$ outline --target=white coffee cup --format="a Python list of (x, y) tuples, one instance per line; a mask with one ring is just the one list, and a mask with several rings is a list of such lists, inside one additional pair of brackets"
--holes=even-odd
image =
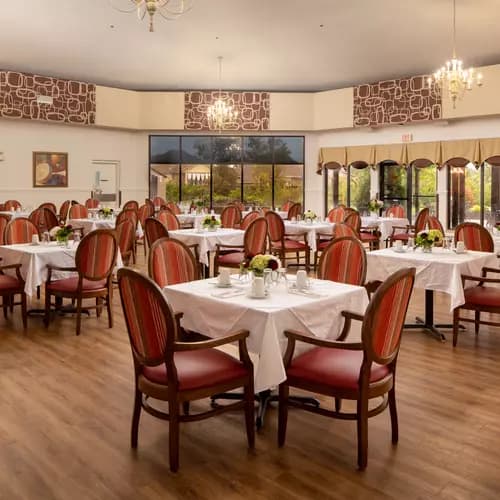
[(256, 277), (253, 279), (252, 286), (252, 295), (256, 297), (264, 297), (265, 295), (265, 281), (263, 277)]
[(403, 242), (400, 240), (396, 240), (395, 245), (396, 249), (401, 250), (402, 250), (403, 246)]
[(229, 269), (221, 269), (218, 276), (218, 283), (221, 285), (229, 285), (231, 282)]
[(302, 270), (298, 270), (296, 274), (296, 285), (298, 290), (303, 290), (307, 288), (307, 275), (306, 271)]
[(39, 235), (37, 234), (33, 234), (32, 237), (32, 244), (36, 244), (35, 245), (39, 244)]
[(456, 252), (459, 253), (464, 253), (465, 251), (465, 245), (463, 241), (457, 241), (456, 244)]

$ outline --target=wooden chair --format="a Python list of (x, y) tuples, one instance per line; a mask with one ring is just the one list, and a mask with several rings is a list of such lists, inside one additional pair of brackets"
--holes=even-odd
[(389, 246), (392, 246), (394, 241), (400, 240), (407, 244), (409, 238), (415, 238), (416, 234), (425, 229), (427, 223), (427, 219), (429, 215), (429, 208), (425, 207), (418, 213), (415, 222), (415, 226), (393, 226), (392, 234), (389, 236), (388, 241)]
[[(21, 305), (22, 320), (24, 329), (27, 329), (27, 308), (26, 295), (24, 290), (25, 284), (20, 272), (21, 266), (21, 262), (16, 264), (4, 265), (0, 265), (0, 295), (2, 298), (2, 306), (5, 319), (8, 317), (8, 310), (13, 308), (16, 305)], [(8, 270), (15, 270), (16, 274), (16, 278), (3, 272)], [(20, 301), (15, 303), (15, 296), (20, 294)]]
[[(85, 309), (96, 309), (98, 318), (101, 315), (103, 300), (107, 306), (108, 322), (109, 329), (113, 327), (112, 304), (112, 273), (116, 263), (118, 247), (114, 231), (107, 229), (97, 229), (87, 234), (81, 241), (76, 251), (75, 260), (75, 267), (63, 267), (47, 265), (48, 277), (45, 286), (45, 314), (44, 321), (45, 327), (49, 326), (52, 307), (59, 310), (64, 297), (76, 302), (76, 312), (77, 316), (76, 335), (80, 335), (81, 327), (82, 301), (88, 299), (96, 299), (96, 306), (85, 305)], [(79, 276), (52, 281), (52, 271), (67, 271), (77, 272)], [(50, 303), (53, 295), (56, 299), (56, 304)]]
[(163, 209), (158, 213), (156, 218), (166, 226), (169, 231), (173, 230), (177, 230), (181, 228), (180, 222), (177, 217), (172, 211), (168, 209)]
[(116, 218), (116, 226), (124, 220), (129, 220), (133, 223), (135, 228), (137, 229), (138, 218), (137, 213), (138, 212), (133, 209), (125, 209), (118, 213), (118, 214)]
[(135, 200), (129, 200), (123, 205), (122, 210), (127, 210), (131, 209), (136, 211), (137, 213), (139, 209), (139, 203)]
[[(443, 227), (439, 219), (435, 216), (431, 216), (429, 215), (427, 219), (427, 227), (429, 230), (434, 229), (440, 231), (444, 238), (445, 232)], [(438, 243), (435, 243), (436, 246), (442, 246), (443, 242), (442, 241)]]
[(328, 212), (327, 219), (332, 223), (341, 223), (344, 221), (346, 213), (345, 206), (341, 205), (338, 206), (333, 208)]
[(333, 239), (347, 236), (359, 239), (358, 235), (351, 227), (341, 222), (335, 224), (332, 228), (331, 233), (326, 233), (318, 232), (316, 240), (316, 251), (314, 257), (314, 269), (317, 265), (317, 261), (319, 254), (325, 250), (329, 246)]
[(7, 200), (4, 205), (4, 209), (5, 211), (9, 211), (14, 210), (21, 209), (21, 204), (19, 201), (15, 200)]
[(134, 246), (136, 234), (136, 229), (134, 224), (131, 219), (123, 219), (122, 221), (116, 224), (115, 228), (117, 241), (120, 252), (124, 265), (129, 265), (131, 258), (134, 262)]
[(166, 286), (181, 283), (198, 280), (200, 276), (199, 272), (200, 270), (196, 260), (189, 247), (180, 241), (172, 238), (163, 237), (158, 239), (151, 245), (149, 254), (148, 265), (149, 276), (162, 288)]
[(260, 217), (262, 217), (261, 216), (258, 211), (251, 211), (245, 215), (242, 220), (240, 225), (240, 229), (242, 230), (246, 230), (252, 221)]
[[(144, 204), (139, 207), (137, 213), (138, 219), (138, 223), (140, 223), (145, 233), (145, 222), (147, 218), (154, 217), (154, 206), (151, 204)], [(146, 257), (146, 241), (144, 236), (136, 236), (136, 245), (142, 243), (144, 246), (144, 254)]]
[(165, 205), (165, 207), (167, 203), (165, 199), (160, 196), (155, 196), (152, 201), (154, 206), (159, 209), (160, 207)]
[(157, 219), (153, 217), (148, 217), (144, 224), (144, 232), (147, 244), (150, 249), (155, 241), (161, 238), (169, 238), (168, 228), (161, 222)]
[(367, 265), (366, 253), (362, 243), (358, 238), (350, 236), (343, 236), (345, 237), (335, 238), (324, 250), (320, 259), (317, 274), (319, 279), (327, 280), (354, 285), (363, 286), (365, 282)]
[(46, 209), (42, 208), (37, 208), (31, 212), (29, 216), (29, 220), (36, 226), (39, 233), (41, 234), (46, 231), (50, 230), (46, 223), (45, 217), (45, 213)]
[[(242, 330), (220, 338), (198, 342), (178, 342), (178, 318), (182, 313), (174, 314), (158, 285), (148, 278), (130, 269), (123, 268), (118, 271), (120, 295), (134, 361), (135, 396), (131, 430), (131, 447), (137, 448), (139, 423), (141, 410), (169, 422), (169, 458), (171, 471), (176, 472), (179, 466), (179, 423), (195, 421), (211, 417), (226, 411), (244, 409), (248, 446), (253, 449), (255, 440), (253, 368), (246, 346), (248, 331)], [(235, 389), (244, 387), (245, 400), (196, 414), (189, 414), (189, 401), (207, 398), (216, 393)], [(214, 348), (238, 341), (240, 360)], [(148, 401), (149, 397), (168, 402), (168, 413), (155, 408)], [(179, 408), (182, 402), (185, 414), (180, 414)]]
[(221, 226), (224, 228), (232, 228), (239, 227), (241, 220), (241, 212), (239, 208), (235, 205), (228, 205), (222, 210), (221, 215)]
[(94, 198), (90, 198), (85, 201), (85, 207), (88, 209), (97, 209), (99, 205), (100, 201)]
[(288, 212), (290, 208), (294, 203), (294, 202), (289, 200), (284, 203), (283, 204), (280, 208), (280, 210), (284, 212)]
[(81, 204), (75, 204), (70, 207), (69, 212), (69, 219), (84, 219), (88, 218), (88, 210), (86, 206)]
[(361, 217), (358, 211), (352, 210), (346, 212), (347, 213), (344, 220), (344, 224), (351, 227), (356, 234), (356, 235), (364, 244), (368, 244), (370, 250), (376, 250), (380, 248), (380, 233), (377, 227), (373, 228), (365, 228), (361, 227)]
[[(219, 267), (239, 268), (242, 261), (249, 259), (258, 254), (264, 254), (267, 246), (268, 223), (265, 217), (259, 217), (251, 222), (247, 229), (245, 230), (243, 246), (235, 245), (229, 245), (217, 244), (214, 262), (214, 274), (217, 275)], [(226, 251), (231, 249), (231, 253)]]
[(297, 217), (302, 215), (302, 205), (299, 203), (293, 203), (290, 207), (288, 211), (287, 218), (288, 220), (292, 220), (292, 218), (297, 218)]
[[(309, 271), (310, 265), (310, 248), (307, 241), (307, 232), (300, 233), (292, 235), (285, 234), (285, 227), (282, 218), (275, 211), (270, 211), (265, 214), (268, 225), (268, 229), (270, 244), (270, 252), (279, 255), (283, 267), (285, 267), (286, 255), (293, 252), (296, 256), (296, 265), (299, 265), (300, 254), (303, 253), (305, 258), (305, 266), (307, 271)], [(296, 238), (303, 238), (303, 241), (295, 239), (290, 239), (290, 235)]]
[(9, 245), (16, 244), (31, 243), (33, 235), (39, 235), (39, 232), (37, 228), (28, 218), (21, 217), (10, 220), (5, 228), (4, 235), (5, 244)]
[(466, 248), (473, 251), (494, 252), (494, 242), (492, 236), (486, 228), (479, 224), (471, 222), (465, 222), (456, 226), (454, 236), (455, 242), (459, 241), (463, 241)]
[(181, 211), (178, 205), (172, 201), (171, 201), (166, 204), (167, 208), (171, 210), (173, 214), (178, 215), (182, 212)]
[[(358, 467), (362, 470), (366, 468), (368, 452), (368, 418), (380, 414), (388, 405), (390, 410), (393, 445), (398, 442), (398, 424), (395, 391), (395, 372), (404, 321), (414, 282), (415, 268), (401, 270), (391, 275), (378, 289), (372, 297), (364, 315), (344, 311), (345, 325), (340, 335), (335, 341), (308, 336), (298, 331), (288, 330), (284, 332), (289, 341), (284, 358), (287, 379), (279, 387), (279, 408), (278, 443), (281, 448), (285, 442), (289, 406), (330, 417), (356, 421), (358, 438)], [(335, 409), (331, 410), (321, 407), (317, 408), (289, 398), (289, 387), (293, 387), (335, 398)], [(352, 320), (362, 321), (362, 342), (349, 342), (348, 336)], [(341, 410), (341, 399), (356, 400), (356, 411), (348, 413)], [(293, 358), (296, 342), (302, 342), (314, 347), (303, 354)], [(369, 409), (369, 400), (383, 396), (383, 401), (377, 406)]]
[(393, 205), (389, 207), (388, 207), (385, 212), (385, 217), (404, 218), (405, 216), (405, 210), (403, 206), (399, 205)]
[(66, 221), (68, 217), (69, 209), (71, 204), (70, 200), (66, 200), (61, 204), (59, 212), (59, 222), (63, 224), (65, 224)]
[(10, 221), (11, 220), (10, 216), (4, 214), (0, 214), (0, 245), (2, 245), (6, 244), (5, 241), (5, 229), (7, 225)]
[(39, 208), (46, 208), (50, 210), (55, 214), (57, 215), (57, 208), (55, 204), (51, 202), (45, 202), (41, 204), (40, 204)]

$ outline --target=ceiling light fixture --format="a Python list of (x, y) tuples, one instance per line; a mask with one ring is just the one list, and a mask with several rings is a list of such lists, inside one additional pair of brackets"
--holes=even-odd
[(436, 71), (428, 80), (429, 88), (435, 84), (439, 85), (442, 92), (447, 92), (453, 104), (455, 110), (457, 100), (463, 98), (466, 91), (471, 91), (474, 85), (481, 86), (483, 82), (481, 73), (476, 73), (474, 68), (464, 69), (462, 61), (457, 58), (456, 51), (456, 0), (453, 0), (453, 55), (451, 61), (447, 61), (445, 66)]
[(118, 11), (126, 13), (136, 12), (139, 19), (143, 20), (147, 13), (149, 17), (149, 31), (154, 32), (154, 17), (157, 12), (164, 18), (168, 20), (174, 20), (191, 9), (193, 5), (194, 0), (110, 0), (113, 7)]
[(218, 130), (219, 133), (237, 120), (238, 115), (238, 111), (234, 110), (232, 105), (228, 104), (222, 97), (222, 92), (221, 88), (222, 84), (222, 66), (223, 56), (218, 56), (218, 70), (219, 86), (218, 97), (213, 104), (208, 106), (207, 111), (208, 125), (211, 130)]

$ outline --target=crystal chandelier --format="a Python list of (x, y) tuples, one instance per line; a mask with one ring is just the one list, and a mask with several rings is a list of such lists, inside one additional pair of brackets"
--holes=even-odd
[(153, 23), (155, 14), (158, 13), (164, 18), (168, 20), (174, 20), (192, 8), (194, 0), (111, 0), (112, 6), (118, 11), (127, 13), (136, 12), (139, 19), (143, 20), (147, 13), (149, 17), (149, 31), (154, 32), (154, 25)]
[(464, 69), (462, 61), (457, 58), (456, 51), (456, 0), (453, 0), (453, 55), (451, 61), (447, 61), (445, 65), (435, 72), (432, 76), (428, 78), (428, 83), (430, 88), (435, 84), (439, 85), (442, 92), (447, 92), (453, 104), (455, 110), (457, 100), (462, 98), (466, 91), (471, 91), (475, 83), (478, 87), (482, 85), (482, 74), (475, 72), (474, 68)]
[(237, 120), (238, 115), (238, 111), (233, 109), (233, 106), (226, 103), (226, 101), (221, 98), (222, 92), (221, 88), (222, 80), (222, 62), (223, 58), (219, 55), (218, 60), (219, 88), (218, 97), (213, 104), (208, 106), (207, 111), (208, 125), (211, 130), (217, 130), (220, 132), (229, 125)]

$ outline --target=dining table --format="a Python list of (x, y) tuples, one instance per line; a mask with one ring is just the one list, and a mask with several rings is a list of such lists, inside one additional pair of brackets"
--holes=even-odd
[(361, 223), (362, 227), (367, 228), (377, 228), (380, 232), (380, 238), (382, 242), (384, 241), (392, 235), (394, 227), (408, 227), (410, 223), (407, 218), (388, 217), (370, 216), (361, 216)]
[(175, 215), (179, 221), (181, 225), (191, 224), (195, 230), (196, 229), (200, 228), (204, 219), (208, 216), (215, 216), (216, 220), (220, 220), (220, 214), (200, 214), (183, 213)]
[(24, 217), (24, 218), (28, 218), (31, 212), (30, 211), (16, 210), (11, 210), (9, 211), (0, 211), (0, 214), (8, 216), (12, 219)]
[(317, 250), (317, 238), (318, 234), (325, 234), (332, 235), (332, 231), (335, 224), (327, 221), (320, 221), (316, 220), (311, 222), (301, 221), (284, 221), (285, 230), (286, 236), (290, 235), (293, 238), (306, 232), (306, 237), (310, 250), (314, 252)]
[[(288, 215), (288, 213), (289, 212), (285, 211), (276, 210), (275, 213), (276, 213), (283, 219), (287, 219)], [(242, 218), (243, 218), (247, 215), (253, 211), (251, 210), (245, 210), (241, 212)], [(258, 210), (257, 211), (262, 214), (264, 214)]]
[[(82, 218), (68, 219), (67, 224), (71, 225), (76, 228), (82, 228), (84, 235), (94, 230), (99, 229), (115, 229), (116, 225), (116, 218), (114, 217), (106, 218), (91, 217), (87, 218)], [(142, 238), (144, 234), (142, 226), (140, 222), (137, 222), (136, 235), (138, 238)]]
[[(452, 326), (436, 324), (434, 318), (434, 292), (442, 292), (449, 296), (451, 313), (456, 307), (465, 303), (464, 290), (461, 277), (462, 274), (480, 276), (483, 267), (498, 267), (498, 260), (495, 253), (489, 252), (466, 251), (458, 254), (455, 249), (439, 247), (434, 247), (431, 252), (425, 252), (420, 248), (415, 249), (404, 246), (401, 249), (394, 247), (373, 251), (367, 253), (367, 281), (383, 281), (394, 272), (406, 267), (412, 267), (416, 269), (415, 283), (414, 288), (425, 289), (425, 315), (423, 319), (418, 318), (416, 323), (405, 325), (405, 328), (416, 328), (425, 330), (438, 339), (445, 341), (445, 336), (438, 328), (447, 328)], [(474, 286), (473, 281), (465, 286)]]

